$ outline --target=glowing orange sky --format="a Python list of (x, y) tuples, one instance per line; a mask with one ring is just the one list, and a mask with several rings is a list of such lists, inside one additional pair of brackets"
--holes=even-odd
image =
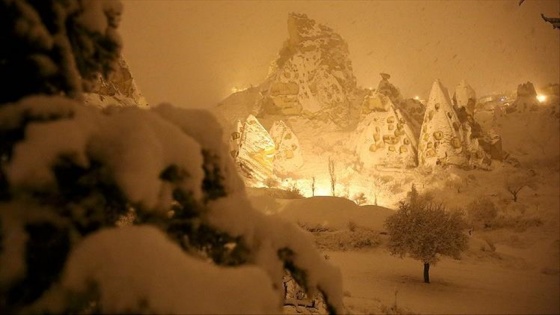
[(392, 75), (391, 81), (400, 88), (405, 97), (421, 96), (426, 98), (434, 78), (438, 78), (452, 91), (462, 78), (467, 80), (479, 95), (515, 89), (520, 82), (532, 81), (536, 87), (560, 81), (560, 32), (541, 19), (540, 14), (556, 17), (560, 14), (560, 0), (528, 0), (518, 7), (518, 0), (388, 1), (210, 1), (124, 0), (125, 12), (120, 30), (124, 43), (124, 55), (128, 62), (140, 88), (151, 104), (167, 101), (182, 107), (211, 107), (230, 94), (233, 87), (242, 88), (261, 83), (267, 74), (269, 64), (273, 61), (287, 36), (286, 20), (289, 12), (305, 13), (311, 18), (334, 29), (348, 42), (354, 72), (361, 87), (375, 87), (380, 79), (379, 72), (386, 72)]

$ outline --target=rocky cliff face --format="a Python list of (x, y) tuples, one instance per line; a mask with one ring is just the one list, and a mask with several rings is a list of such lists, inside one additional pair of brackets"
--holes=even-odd
[(100, 76), (99, 77), (91, 93), (85, 93), (84, 98), (86, 103), (98, 107), (106, 107), (110, 105), (125, 106), (132, 106), (147, 107), (148, 103), (137, 86), (126, 61), (121, 56), (117, 67), (107, 80)]
[(282, 115), (289, 116), (300, 115), (305, 117), (334, 123), (342, 128), (346, 128), (356, 122), (355, 110), (352, 110), (355, 103), (356, 82), (349, 57), (348, 46), (341, 36), (336, 33), (330, 28), (320, 24), (302, 14), (291, 13), (288, 19), (288, 28), (289, 36), (279, 54), (278, 58), (275, 62), (266, 81), (261, 87), (261, 98), (257, 104), (260, 115)]

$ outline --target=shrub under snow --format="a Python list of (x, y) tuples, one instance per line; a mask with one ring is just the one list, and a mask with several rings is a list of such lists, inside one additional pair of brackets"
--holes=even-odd
[(110, 74), (120, 53), (121, 43), (117, 32), (122, 6), (119, 0), (0, 0), (0, 77), (4, 85), (0, 94), (0, 313), (125, 313), (280, 313), (283, 295), (282, 279), (286, 271), (310, 293), (321, 291), (331, 312), (343, 312), (340, 271), (325, 261), (315, 248), (309, 236), (295, 225), (263, 214), (252, 208), (222, 139), (221, 129), (209, 112), (179, 109), (165, 104), (148, 110), (107, 108), (102, 111), (87, 107), (79, 101), (83, 91), (88, 91), (98, 76)]
[[(304, 287), (312, 292), (317, 289), (324, 294), (331, 311), (343, 311), (341, 279), (338, 269), (327, 263), (314, 247), (312, 239), (295, 225), (252, 209), (222, 140), (221, 131), (213, 117), (208, 112), (175, 108), (170, 105), (161, 105), (150, 110), (109, 108), (101, 112), (60, 96), (36, 96), (0, 106), (0, 127), (2, 164), (0, 179), (0, 312), (78, 312), (92, 309), (96, 312), (215, 313), (277, 313), (281, 311), (283, 292), (282, 279), (286, 269)], [(119, 220), (134, 210), (134, 226), (116, 227)]]

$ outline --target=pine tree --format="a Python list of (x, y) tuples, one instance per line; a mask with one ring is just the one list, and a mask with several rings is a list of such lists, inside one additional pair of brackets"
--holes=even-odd
[[(69, 0), (62, 1), (0, 0), (0, 42), (3, 47), (0, 51), (0, 77), (3, 87), (0, 91), (0, 104), (16, 101), (26, 96), (35, 94), (64, 95), (73, 98), (80, 98), (82, 91), (89, 91), (99, 74), (106, 76), (114, 69), (121, 49), (121, 42), (116, 30), (118, 26), (122, 9), (119, 1), (91, 1)], [(104, 19), (94, 18), (100, 14)]]
[[(327, 309), (332, 313), (343, 312), (341, 278), (338, 269), (327, 263), (304, 232), (295, 225), (266, 216), (251, 206), (222, 138), (220, 125), (208, 111), (178, 109), (166, 103), (148, 110), (132, 108), (103, 111), (88, 107), (79, 100), (81, 92), (99, 73), (107, 75), (117, 58), (120, 44), (116, 30), (120, 13), (120, 1), (80, 0), (0, 0), (0, 77), (7, 86), (0, 91), (0, 237), (0, 314), (37, 313), (224, 313), (224, 308), (216, 310), (217, 301), (234, 302), (238, 313), (269, 313), (281, 311), (278, 296), (282, 287), (282, 276), (287, 271), (306, 292), (323, 292)], [(212, 295), (196, 308), (181, 302), (202, 288), (184, 280), (173, 284), (174, 291), (161, 294), (163, 285), (151, 285), (158, 277), (158, 268), (181, 274), (197, 273), (200, 282)], [(241, 285), (254, 284), (260, 278), (261, 292), (252, 292), (258, 297), (239, 304), (236, 299), (251, 290)], [(153, 252), (168, 256), (154, 266), (137, 257)], [(101, 254), (89, 257), (91, 251), (103, 253), (109, 248), (118, 249), (109, 264)], [(141, 250), (115, 262), (115, 257), (131, 248), (131, 243)], [(115, 288), (113, 284), (129, 289), (123, 296), (103, 291)], [(124, 270), (123, 275), (104, 277), (100, 270)], [(153, 270), (155, 276), (133, 271), (140, 266)], [(165, 302), (170, 295), (180, 296), (173, 304)], [(234, 283), (222, 274), (238, 274)], [(91, 269), (81, 269), (90, 261), (96, 265)], [(145, 242), (133, 243), (140, 237), (145, 239), (151, 237)], [(119, 226), (123, 220), (134, 226)], [(80, 262), (80, 251), (88, 257)], [(102, 247), (98, 240), (108, 239)], [(133, 261), (133, 268), (123, 268)], [(224, 268), (242, 265), (246, 268)]]

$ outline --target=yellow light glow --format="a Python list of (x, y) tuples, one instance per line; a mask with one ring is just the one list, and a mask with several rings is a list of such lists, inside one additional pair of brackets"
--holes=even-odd
[(415, 96), (414, 99), (416, 100), (420, 100), (419, 96)]
[(330, 187), (322, 186), (317, 186), (315, 192), (315, 196), (332, 196), (332, 192)]
[(537, 94), (537, 100), (541, 103), (545, 102), (547, 98), (546, 95), (539, 94), (538, 96)]
[(232, 87), (234, 88), (231, 88), (231, 93), (236, 93), (241, 90), (236, 87)]

